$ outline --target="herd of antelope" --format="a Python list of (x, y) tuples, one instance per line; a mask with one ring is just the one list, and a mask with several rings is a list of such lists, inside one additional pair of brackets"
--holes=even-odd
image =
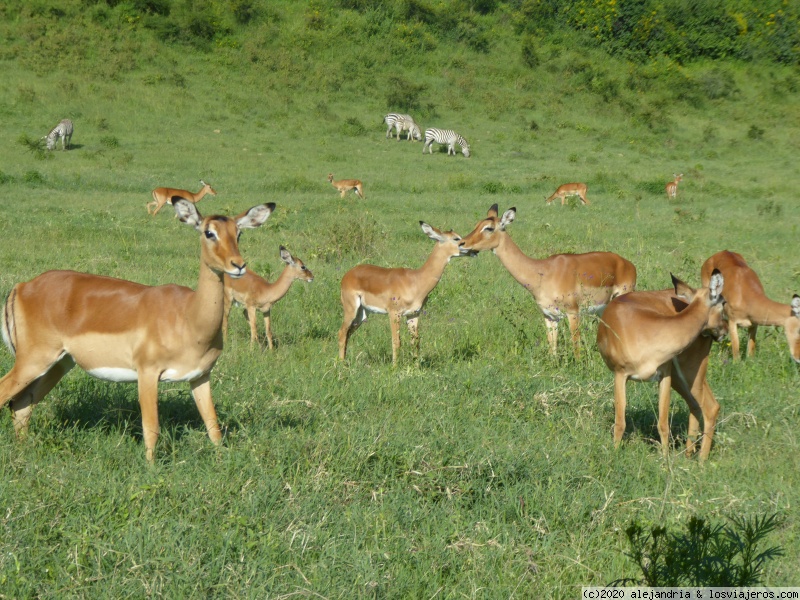
[[(671, 389), (675, 389), (690, 408), (686, 455), (692, 455), (700, 444), (699, 458), (704, 461), (710, 453), (719, 407), (707, 379), (711, 343), (730, 333), (733, 359), (740, 360), (738, 327), (749, 328), (747, 356), (755, 355), (757, 326), (783, 326), (791, 357), (800, 364), (800, 296), (795, 294), (788, 305), (768, 299), (759, 278), (740, 255), (726, 250), (713, 255), (701, 266), (701, 288), (693, 288), (673, 276), (672, 287), (661, 291), (636, 291), (636, 266), (612, 252), (558, 254), (542, 259), (530, 258), (514, 243), (507, 230), (516, 217), (516, 207), (500, 213), (495, 203), (466, 237), (419, 222), (423, 233), (436, 243), (429, 257), (420, 268), (386, 268), (362, 263), (348, 271), (341, 280), (342, 324), (338, 334), (339, 359), (345, 360), (348, 341), (370, 311), (390, 316), (393, 364), (397, 363), (400, 344), (400, 322), (405, 317), (415, 352), (419, 356), (418, 321), (424, 305), (451, 259), (491, 250), (505, 269), (530, 292), (543, 315), (551, 354), (557, 354), (558, 323), (567, 318), (575, 357), (580, 355), (580, 315), (598, 313), (597, 349), (614, 376), (614, 443), (619, 445), (625, 430), (626, 386), (628, 379), (659, 382), (658, 429), (664, 455), (670, 448), (668, 415)], [(33, 408), (76, 363), (92, 376), (112, 382), (137, 382), (146, 457), (152, 464), (159, 432), (158, 383), (187, 381), (212, 443), (219, 444), (222, 437), (211, 394), (210, 374), (223, 349), (231, 307), (235, 302), (245, 306), (251, 330), (251, 346), (257, 341), (256, 310), (264, 315), (267, 344), (274, 349), (269, 312), (296, 280), (311, 282), (314, 276), (300, 259), (281, 246), (280, 259), (287, 265), (273, 284), (249, 270), (237, 247), (241, 229), (261, 227), (276, 208), (274, 203), (257, 205), (235, 217), (201, 215), (195, 203), (216, 191), (201, 179), (198, 193), (176, 188), (156, 188), (146, 208), (154, 216), (167, 203), (173, 207), (176, 217), (199, 232), (200, 262), (197, 289), (176, 285), (147, 286), (129, 281), (73, 271), (48, 271), (10, 291), (0, 316), (3, 340), (16, 359), (12, 368), (0, 381), (0, 408), (9, 403), (16, 436), (26, 436)], [(546, 202), (576, 194), (587, 205), (585, 183), (563, 184)], [(334, 180), (332, 173), (327, 180), (343, 195), (351, 190), (364, 199), (360, 180)], [(396, 120), (392, 125), (416, 138), (418, 126)], [(667, 195), (674, 198), (681, 174), (666, 186)]]

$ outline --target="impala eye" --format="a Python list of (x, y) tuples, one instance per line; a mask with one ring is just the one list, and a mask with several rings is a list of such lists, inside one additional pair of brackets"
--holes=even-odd
[(483, 230), (485, 232), (491, 233), (492, 232), (496, 229), (495, 228), (490, 226), (486, 226)]
[(217, 236), (215, 232), (209, 229), (205, 230), (205, 235), (206, 239), (212, 240), (217, 238)]

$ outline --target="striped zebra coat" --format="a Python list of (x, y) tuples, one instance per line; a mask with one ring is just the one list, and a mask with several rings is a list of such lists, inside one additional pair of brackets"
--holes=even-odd
[(423, 154), (425, 153), (425, 149), (428, 148), (430, 153), (433, 154), (432, 145), (435, 142), (439, 144), (447, 144), (448, 148), (448, 155), (455, 155), (455, 144), (459, 145), (464, 156), (470, 158), (470, 150), (469, 145), (464, 138), (453, 130), (446, 130), (434, 128), (428, 128), (425, 133), (425, 142), (423, 148)]
[(415, 140), (422, 141), (422, 134), (420, 129), (411, 116), (407, 114), (389, 113), (384, 117), (384, 121), (387, 125), (386, 139), (390, 137), (392, 128), (396, 128), (397, 140), (400, 141), (400, 135), (402, 131), (408, 131), (407, 140), (410, 141)]
[(71, 139), (73, 132), (73, 124), (71, 120), (67, 119), (63, 119), (43, 138), (46, 142), (46, 146), (48, 150), (52, 150), (56, 147), (58, 139), (61, 138), (62, 142), (62, 150), (64, 150), (70, 146)]

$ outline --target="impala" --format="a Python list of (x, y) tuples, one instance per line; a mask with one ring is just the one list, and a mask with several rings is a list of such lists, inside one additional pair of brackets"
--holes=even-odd
[(227, 339), (229, 313), (233, 302), (244, 305), (251, 332), (251, 347), (257, 340), (256, 310), (260, 311), (264, 317), (266, 336), (269, 349), (273, 349), (273, 337), (271, 327), (271, 309), (287, 292), (294, 280), (301, 280), (307, 282), (313, 282), (313, 275), (300, 259), (294, 257), (281, 245), (280, 250), (280, 258), (286, 265), (281, 274), (275, 282), (270, 283), (249, 269), (240, 279), (225, 275), (225, 302), (223, 312), (223, 335)]
[(496, 203), (489, 210), (486, 218), (478, 222), (474, 230), (461, 241), (462, 249), (474, 251), (492, 250), (512, 276), (532, 294), (536, 303), (544, 314), (549, 344), (553, 355), (557, 350), (557, 334), (558, 322), (566, 316), (568, 318), (575, 355), (579, 357), (579, 324), (581, 311), (600, 312), (611, 299), (636, 289), (636, 268), (632, 263), (616, 254), (608, 252), (594, 252), (582, 254), (558, 254), (542, 260), (533, 259), (524, 254), (506, 232), (506, 227), (515, 220), (516, 208), (508, 209), (500, 219)]
[(240, 229), (260, 227), (276, 207), (273, 203), (256, 206), (234, 218), (219, 216), (202, 217), (192, 202), (176, 198), (173, 205), (180, 220), (194, 227), (201, 234), (200, 272), (196, 291), (174, 284), (153, 287), (114, 278), (70, 271), (48, 271), (28, 282), (16, 285), (8, 296), (2, 315), (2, 333), (4, 341), (16, 358), (14, 366), (0, 381), (0, 408), (10, 401), (14, 428), (18, 437), (26, 435), (33, 408), (76, 363), (92, 376), (112, 382), (137, 382), (147, 460), (152, 464), (159, 431), (157, 403), (159, 381), (187, 381), (211, 441), (218, 444), (222, 439), (211, 395), (210, 373), (223, 348), (222, 326), (224, 294), (223, 272), (235, 278), (245, 274), (245, 263), (237, 248)]
[(796, 362), (800, 362), (800, 296), (794, 294), (790, 304), (783, 304), (770, 300), (765, 294), (764, 289), (758, 276), (747, 264), (740, 254), (728, 251), (722, 251), (710, 257), (701, 267), (701, 278), (705, 286), (715, 268), (725, 276), (726, 286), (726, 312), (729, 322), (733, 360), (740, 360), (740, 348), (738, 327), (749, 328), (749, 337), (747, 345), (747, 356), (754, 356), (756, 348), (756, 333), (759, 325), (783, 327), (791, 355)]
[(367, 311), (389, 315), (392, 338), (392, 363), (396, 364), (400, 341), (399, 329), (401, 317), (405, 317), (418, 356), (419, 350), (418, 318), (429, 294), (438, 283), (450, 258), (473, 253), (459, 247), (461, 239), (454, 231), (442, 232), (421, 221), (420, 225), (424, 233), (437, 242), (431, 254), (420, 269), (396, 268), (387, 268), (366, 264), (358, 265), (346, 273), (341, 282), (341, 300), (344, 312), (343, 323), (338, 333), (340, 359), (345, 360), (348, 339), (367, 317)]
[[(181, 189), (161, 187), (154, 189), (152, 192), (153, 201), (148, 203), (146, 206), (148, 214), (156, 215), (165, 204), (172, 204), (175, 198), (181, 198), (189, 201), (193, 203), (197, 203), (208, 194), (216, 197), (216, 191), (208, 184), (201, 180), (200, 181), (202, 188), (197, 193), (193, 193), (187, 190)], [(151, 206), (155, 206), (155, 210), (151, 212)]]
[(546, 198), (546, 204), (550, 204), (554, 199), (559, 198), (561, 199), (561, 205), (565, 205), (565, 201), (568, 196), (578, 196), (583, 204), (586, 205), (590, 204), (586, 196), (588, 188), (586, 184), (582, 183), (568, 183), (560, 186), (557, 189), (550, 197)]
[(703, 433), (699, 458), (705, 461), (710, 453), (719, 407), (707, 380), (708, 357), (713, 339), (720, 341), (727, 331), (722, 296), (723, 277), (715, 271), (710, 288), (695, 290), (673, 276), (673, 289), (654, 292), (633, 292), (613, 300), (606, 309), (598, 327), (597, 341), (600, 354), (614, 375), (614, 400), (615, 412), (614, 441), (618, 446), (625, 431), (626, 384), (628, 379), (659, 381), (659, 411), (658, 426), (663, 454), (668, 453), (670, 388), (674, 388), (686, 401), (690, 411), (686, 455), (690, 456), (695, 451), (701, 416), (703, 420)]
[(361, 181), (357, 179), (333, 180), (333, 174), (329, 174), (328, 180), (332, 185), (335, 188), (340, 192), (340, 196), (344, 198), (347, 192), (353, 190), (358, 197), (365, 199), (363, 192), (363, 185)]
[(678, 185), (682, 180), (683, 174), (674, 174), (674, 180), (667, 183), (665, 189), (668, 198), (672, 199), (676, 198), (677, 194)]

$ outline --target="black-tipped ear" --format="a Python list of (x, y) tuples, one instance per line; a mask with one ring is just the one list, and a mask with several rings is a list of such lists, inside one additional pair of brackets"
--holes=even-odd
[(421, 220), (419, 222), (420, 226), (426, 225), (425, 224), (425, 222)]
[(287, 250), (282, 244), (279, 248), (279, 252), (282, 253), (286, 252)]
[(720, 269), (715, 268), (712, 273), (712, 276), (719, 274), (721, 274), (722, 273), (718, 270)]
[(508, 210), (514, 211), (516, 214), (516, 207), (512, 207)]
[(676, 291), (677, 293), (677, 288), (678, 286), (681, 282), (674, 274), (670, 273), (672, 283), (673, 287)]

